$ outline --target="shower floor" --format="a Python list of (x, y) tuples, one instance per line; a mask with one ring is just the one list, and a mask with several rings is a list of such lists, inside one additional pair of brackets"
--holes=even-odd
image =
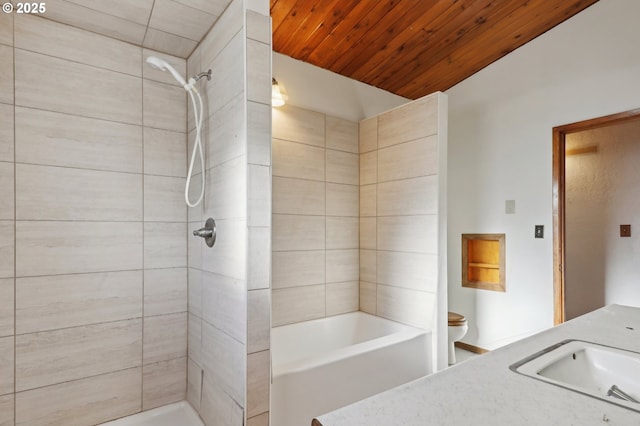
[(193, 426), (204, 426), (204, 424), (190, 405), (185, 401), (171, 404), (116, 420), (101, 424), (100, 426)]

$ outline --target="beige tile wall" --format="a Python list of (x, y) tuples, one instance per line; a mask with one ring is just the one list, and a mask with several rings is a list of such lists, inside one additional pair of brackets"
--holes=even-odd
[[(142, 136), (143, 192), (143, 256), (144, 270), (143, 285), (142, 394), (142, 409), (147, 410), (169, 403), (185, 399), (187, 371), (186, 361), (188, 336), (187, 323), (188, 300), (187, 295), (187, 211), (184, 201), (184, 187), (186, 179), (186, 159), (187, 131), (186, 114), (187, 96), (178, 83), (164, 72), (157, 71), (143, 62), (143, 132)], [(146, 49), (142, 49), (142, 60), (151, 55), (159, 55), (175, 66), (178, 72), (186, 74), (186, 61)]]
[[(188, 324), (189, 335), (187, 400), (196, 408), (207, 425), (243, 425), (268, 416), (269, 409), (270, 343), (271, 165), (271, 109), (270, 105), (271, 55), (270, 18), (244, 8), (243, 1), (234, 0), (188, 60), (189, 75), (211, 68), (214, 74), (211, 82), (201, 84), (201, 92), (205, 94), (206, 162), (205, 166), (206, 190), (203, 205), (188, 210), (189, 231), (200, 228), (208, 217), (214, 217), (217, 227), (217, 239), (214, 248), (207, 248), (200, 239), (188, 238), (189, 307)], [(195, 139), (193, 112), (189, 107), (188, 120), (190, 150)], [(192, 198), (199, 190), (200, 166), (196, 165)]]
[(14, 161), (14, 133), (13, 128), (14, 104), (13, 100), (14, 90), (13, 67), (13, 14), (2, 14), (0, 20), (0, 194), (2, 198), (0, 210), (0, 426), (14, 426), (15, 390), (14, 370), (15, 332), (14, 324), (15, 264), (14, 258), (15, 248), (14, 242), (15, 228)]
[[(0, 276), (0, 425), (78, 424), (91, 425), (186, 398), (187, 311), (186, 209), (182, 200), (186, 157), (186, 95), (176, 83), (145, 69), (143, 56), (154, 53), (131, 45), (37, 17), (3, 15), (0, 21), (0, 128)], [(164, 56), (184, 73), (186, 61)]]
[(273, 109), (273, 251), (272, 256), (273, 302), (272, 317), (274, 326), (359, 310), (359, 207), (358, 124), (316, 112), (292, 106)]
[(61, 383), (56, 385), (39, 388), (16, 394), (15, 405), (16, 425), (43, 426), (54, 424), (67, 424), (92, 425), (103, 422), (107, 419), (117, 418), (132, 414), (140, 411), (141, 401), (141, 367), (118, 371), (88, 378)]
[(372, 118), (359, 122), (360, 182), (360, 242), (359, 284), (360, 310), (423, 328), (432, 329), (438, 288), (438, 147), (438, 93)]
[[(204, 35), (228, 5), (229, 0), (192, 0), (188, 1), (158, 0), (115, 1), (111, 2), (50, 0), (47, 4), (46, 16), (50, 19), (130, 43), (165, 52), (184, 58), (190, 54)], [(180, 15), (180, 20), (174, 19)], [(66, 40), (61, 38), (62, 43)]]

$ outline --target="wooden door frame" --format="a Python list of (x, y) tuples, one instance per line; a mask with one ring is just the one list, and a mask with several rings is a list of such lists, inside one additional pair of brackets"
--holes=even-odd
[(628, 111), (591, 119), (553, 128), (553, 175), (552, 180), (553, 228), (553, 267), (554, 319), (554, 326), (565, 321), (565, 245), (566, 241), (565, 228), (565, 139), (567, 134), (588, 130), (620, 123), (635, 119), (640, 119), (640, 108)]

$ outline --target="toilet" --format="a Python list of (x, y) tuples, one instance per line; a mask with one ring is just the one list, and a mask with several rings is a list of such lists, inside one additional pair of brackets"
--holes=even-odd
[(453, 366), (456, 362), (455, 351), (454, 343), (462, 339), (466, 334), (468, 330), (468, 326), (466, 318), (462, 315), (454, 312), (448, 312), (448, 339), (449, 343), (448, 364)]

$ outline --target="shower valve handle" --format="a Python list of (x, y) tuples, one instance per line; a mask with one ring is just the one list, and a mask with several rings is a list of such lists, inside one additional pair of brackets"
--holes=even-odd
[(214, 218), (208, 218), (203, 228), (193, 231), (193, 235), (195, 236), (204, 238), (206, 243), (208, 247), (212, 247), (215, 243), (216, 239), (216, 224)]

